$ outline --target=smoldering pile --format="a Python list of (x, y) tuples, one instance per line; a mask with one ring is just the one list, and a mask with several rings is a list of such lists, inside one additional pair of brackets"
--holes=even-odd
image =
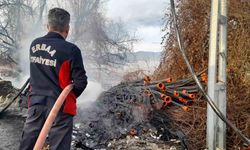
[[(195, 84), (191, 77), (189, 78), (172, 82), (170, 78), (163, 81), (157, 81), (151, 82), (149, 77), (145, 77), (144, 80), (132, 82), (125, 82), (120, 84), (101, 94), (97, 101), (94, 103), (93, 107), (82, 111), (78, 120), (79, 123), (75, 126), (73, 138), (73, 145), (74, 149), (80, 148), (85, 149), (124, 149), (124, 146), (120, 145), (114, 146), (117, 141), (121, 139), (127, 139), (130, 137), (152, 142), (157, 143), (164, 143), (169, 146), (176, 145), (176, 142), (170, 142), (173, 141), (179, 141), (178, 147), (181, 149), (186, 149), (185, 134), (175, 129), (175, 127), (170, 126), (171, 116), (164, 110), (173, 105), (181, 108), (185, 111), (188, 111), (188, 105), (191, 105), (195, 98), (195, 94), (198, 92), (198, 88)], [(200, 80), (206, 82), (207, 78), (205, 74), (199, 74)]]
[(8, 81), (2, 80), (0, 78), (0, 88), (1, 86), (0, 91), (0, 107), (2, 107), (6, 105), (17, 92), (18, 90), (14, 87), (13, 86), (11, 82), (12, 81)]

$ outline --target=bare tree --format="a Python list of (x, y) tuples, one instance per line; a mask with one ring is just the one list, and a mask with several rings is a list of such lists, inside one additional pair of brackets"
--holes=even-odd
[(12, 68), (14, 74), (16, 74), (14, 70), (18, 70), (20, 71), (19, 67), (20, 55), (18, 54), (23, 53), (19, 50), (23, 49), (23, 41), (27, 39), (30, 33), (34, 33), (33, 31), (38, 29), (39, 25), (41, 22), (44, 10), (47, 0), (39, 0), (41, 1), (35, 0), (0, 0), (0, 11), (1, 9), (0, 18), (1, 16), (0, 23), (0, 66), (9, 66), (9, 68)]
[[(58, 0), (53, 2), (53, 6), (57, 5), (60, 7), (68, 9), (72, 12), (71, 27), (72, 30), (71, 35), (71, 42), (76, 43), (82, 49), (84, 54), (88, 60), (100, 74), (104, 71), (109, 73), (111, 67), (114, 67), (122, 65), (126, 62), (126, 53), (131, 51), (133, 44), (136, 40), (126, 30), (121, 22), (115, 22), (106, 18), (103, 10), (104, 0)], [(31, 33), (36, 33), (42, 26), (46, 12), (45, 10), (49, 7), (46, 0), (0, 0), (1, 17), (0, 24), (0, 54), (7, 54), (11, 57), (18, 63), (18, 55), (14, 57), (17, 51), (22, 48), (23, 40), (29, 38)]]
[(107, 19), (103, 13), (102, 6), (104, 1), (98, 0), (72, 0), (69, 4), (73, 12), (73, 20), (72, 18), (73, 26), (72, 41), (78, 43), (82, 48), (84, 52), (84, 55), (86, 55), (91, 64), (94, 64), (99, 73), (99, 78), (101, 77), (101, 73), (105, 72), (107, 73), (111, 71), (113, 67), (116, 67), (122, 65), (126, 62), (126, 54), (131, 51), (133, 47), (133, 43), (137, 40), (129, 34), (126, 30), (121, 22), (115, 22)]
[(22, 31), (21, 14), (31, 10), (31, 8), (22, 1), (24, 0), (1, 0), (0, 3), (1, 15), (0, 13), (1, 18), (0, 23), (0, 47), (1, 59), (5, 59), (9, 60), (5, 63), (11, 62), (16, 63), (11, 57), (13, 57), (11, 55), (18, 49), (19, 45), (20, 37), (22, 33)]

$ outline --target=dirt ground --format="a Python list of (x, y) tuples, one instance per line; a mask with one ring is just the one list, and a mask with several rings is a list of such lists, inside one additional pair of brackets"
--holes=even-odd
[[(24, 123), (25, 119), (25, 116), (26, 112), (24, 111), (10, 109), (0, 116), (0, 150), (16, 150), (18, 149)], [(131, 137), (127, 136), (127, 137), (123, 139), (119, 139), (115, 141), (111, 141), (109, 147), (108, 145), (107, 149), (116, 150), (123, 150), (127, 149), (132, 150), (142, 150), (146, 149), (151, 150), (151, 149), (164, 150), (177, 150), (181, 149), (179, 142), (172, 141), (168, 143), (163, 143), (165, 142), (159, 141), (157, 142), (148, 140), (144, 140), (138, 137)]]
[(21, 137), (23, 125), (25, 120), (23, 113), (20, 113), (20, 111), (15, 111), (11, 110), (6, 112), (2, 115), (0, 117), (0, 150), (17, 150), (19, 146), (19, 142)]

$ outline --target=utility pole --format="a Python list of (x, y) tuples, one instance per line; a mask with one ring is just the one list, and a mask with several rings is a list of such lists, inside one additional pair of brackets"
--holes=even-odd
[[(226, 62), (227, 54), (226, 56), (227, 46), (227, 4), (227, 0), (212, 0), (211, 7), (210, 31), (209, 52), (208, 76), (208, 94), (225, 116), (226, 114)], [(211, 107), (208, 104), (207, 109), (207, 146), (208, 150), (215, 150), (216, 148), (225, 149), (225, 145), (226, 127), (224, 123), (219, 119), (213, 111)], [(218, 71), (218, 75), (217, 72), (217, 66), (219, 66)], [(219, 64), (217, 64), (217, 60), (219, 60)], [(218, 51), (218, 45), (219, 47), (219, 53)], [(220, 55), (218, 59), (218, 54)]]
[[(227, 66), (227, 0), (221, 0), (220, 2), (220, 6), (219, 31), (219, 53), (218, 76), (218, 85), (219, 89), (218, 101), (218, 106), (222, 113), (226, 116), (226, 90)], [(218, 119), (218, 126), (217, 143), (217, 147), (221, 149), (226, 149), (226, 124), (220, 119)]]

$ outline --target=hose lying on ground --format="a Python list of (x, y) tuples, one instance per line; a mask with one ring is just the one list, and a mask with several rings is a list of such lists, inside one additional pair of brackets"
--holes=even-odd
[(24, 90), (28, 84), (30, 80), (29, 77), (21, 88), (17, 95), (3, 108), (0, 112), (0, 116), (5, 110), (7, 110), (10, 105), (19, 97)]

